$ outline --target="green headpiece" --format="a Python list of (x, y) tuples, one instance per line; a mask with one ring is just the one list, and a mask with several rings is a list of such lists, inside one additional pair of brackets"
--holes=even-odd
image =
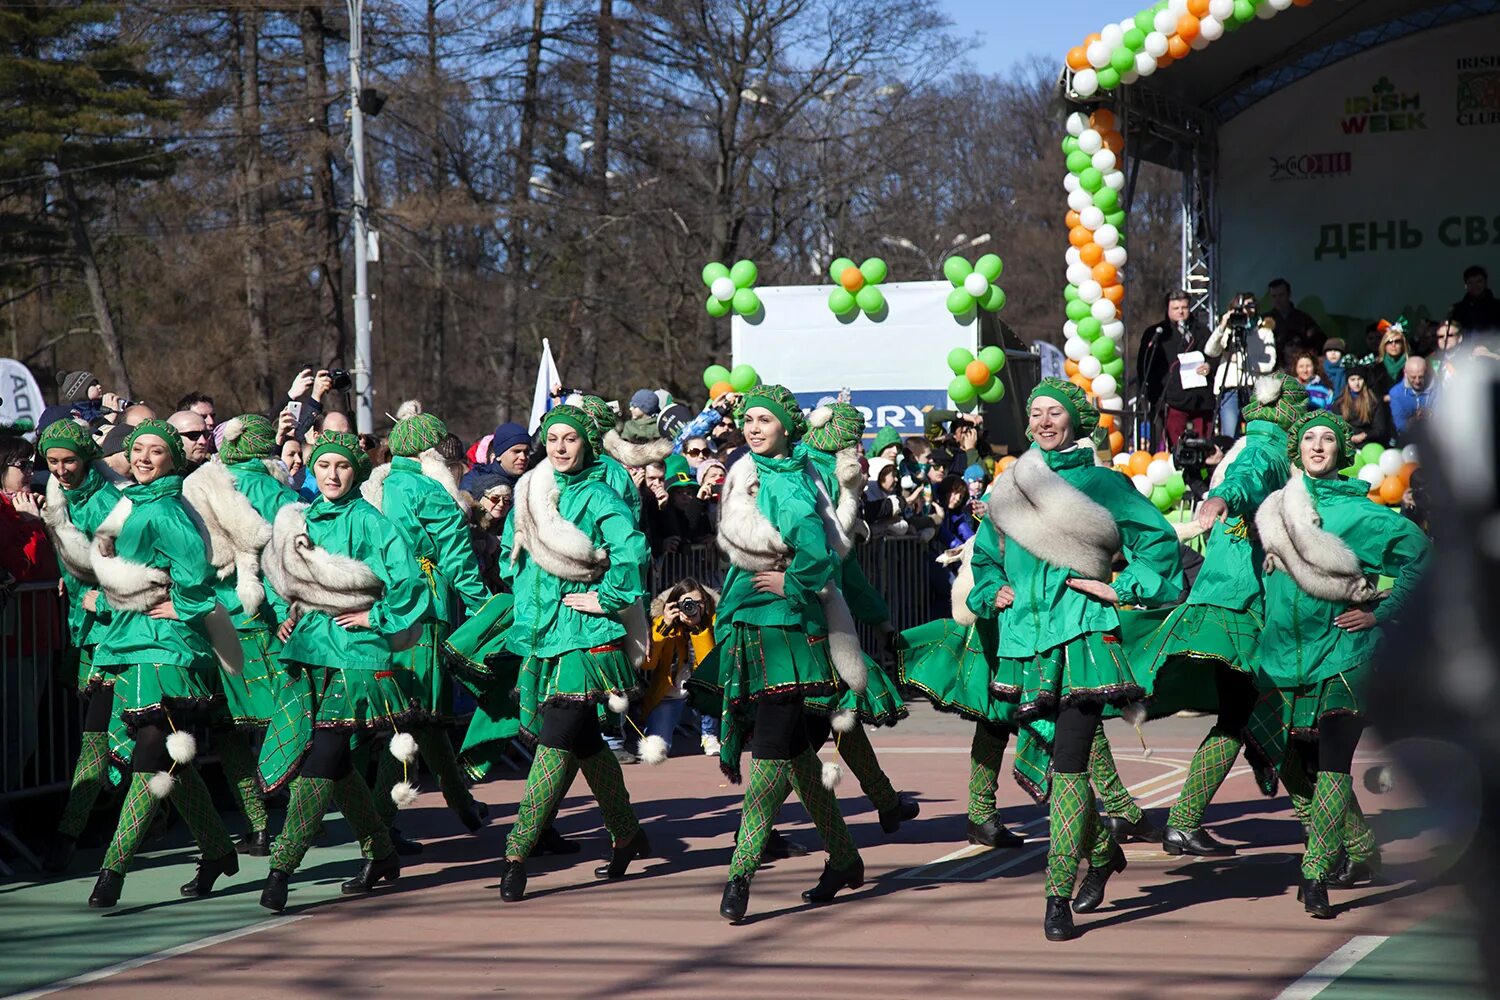
[(602, 431), (586, 411), (580, 407), (569, 404), (562, 404), (548, 411), (541, 424), (540, 432), (544, 437), (550, 426), (565, 425), (573, 428), (583, 436), (591, 451), (590, 461), (602, 453)]
[(608, 431), (615, 429), (618, 423), (618, 415), (609, 405), (607, 401), (595, 395), (583, 395), (577, 405), (579, 409), (583, 410), (596, 425), (598, 435), (601, 440)]
[(859, 409), (846, 402), (834, 402), (815, 409), (808, 419), (810, 427), (804, 439), (808, 446), (819, 451), (835, 453), (858, 445), (862, 439), (865, 426), (865, 418)]
[(1312, 427), (1321, 426), (1327, 427), (1334, 432), (1339, 446), (1339, 456), (1338, 467), (1343, 469), (1353, 463), (1355, 456), (1355, 449), (1351, 440), (1351, 429), (1348, 423), (1335, 412), (1324, 410), (1310, 412), (1297, 421), (1289, 433), (1289, 456), (1293, 464), (1299, 468), (1303, 468), (1300, 450), (1300, 442), (1305, 432)]
[(431, 414), (423, 412), (403, 418), (396, 423), (388, 438), (388, 443), (394, 456), (415, 457), (428, 450), (436, 447), (448, 434), (448, 430), (442, 420)]
[(672, 454), (665, 460), (665, 474), (666, 486), (669, 490), (676, 488), (697, 488), (698, 484), (685, 457), (680, 454)]
[(1260, 420), (1271, 422), (1289, 431), (1307, 411), (1308, 394), (1304, 386), (1293, 376), (1285, 372), (1261, 376), (1255, 383), (1252, 399), (1248, 402), (1243, 411), (1247, 421)]
[(868, 457), (874, 457), (884, 450), (892, 445), (900, 445), (900, 433), (896, 428), (889, 426), (884, 426), (876, 433), (867, 451)]
[(233, 418), (226, 423), (219, 451), (222, 462), (231, 464), (272, 456), (276, 446), (276, 434), (274, 425), (267, 417), (260, 414), (244, 414)]
[(748, 391), (742, 398), (735, 412), (736, 421), (742, 424), (746, 413), (752, 408), (761, 407), (773, 413), (785, 429), (791, 441), (798, 441), (807, 433), (808, 425), (800, 405), (791, 391), (780, 385), (770, 384), (761, 384)]
[(36, 448), (38, 454), (44, 462), (47, 450), (57, 448), (70, 451), (85, 461), (92, 462), (102, 457), (102, 450), (90, 435), (88, 430), (72, 419), (59, 419), (48, 425), (40, 434)]
[(363, 482), (368, 476), (371, 470), (370, 460), (360, 445), (358, 436), (352, 432), (334, 431), (324, 431), (319, 434), (316, 443), (307, 461), (309, 467), (313, 466), (321, 455), (331, 453), (340, 455), (348, 459), (355, 469), (355, 486)]
[(1052, 398), (1062, 404), (1069, 414), (1075, 439), (1081, 440), (1090, 438), (1099, 423), (1099, 412), (1088, 400), (1084, 391), (1071, 381), (1053, 377), (1043, 378), (1032, 391), (1027, 402), (1028, 409), (1038, 397)]
[(183, 475), (187, 472), (187, 461), (184, 445), (178, 432), (168, 421), (157, 418), (143, 420), (126, 438), (123, 449), (128, 459), (136, 440), (144, 436), (157, 436), (166, 443), (173, 460), (173, 471)]

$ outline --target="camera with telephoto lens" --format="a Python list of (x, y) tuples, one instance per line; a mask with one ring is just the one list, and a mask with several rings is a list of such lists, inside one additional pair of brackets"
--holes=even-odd
[(1172, 454), (1173, 463), (1191, 483), (1194, 474), (1206, 468), (1215, 448), (1214, 442), (1204, 438), (1185, 435), (1178, 440)]
[(701, 603), (690, 597), (683, 597), (678, 603), (679, 610), (684, 617), (691, 619), (696, 619), (701, 612), (702, 608)]
[(329, 368), (325, 369), (316, 364), (307, 364), (302, 367), (316, 373), (320, 371), (325, 371), (331, 383), (331, 389), (341, 392), (346, 392), (352, 389), (352, 377), (348, 370), (340, 368)]
[(1232, 332), (1242, 335), (1247, 334), (1256, 324), (1256, 316), (1252, 310), (1254, 306), (1253, 302), (1238, 301), (1229, 309), (1227, 328)]

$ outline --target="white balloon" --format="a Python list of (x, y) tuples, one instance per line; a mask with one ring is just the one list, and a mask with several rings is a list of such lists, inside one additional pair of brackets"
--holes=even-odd
[(1199, 51), (1206, 48), (1211, 44), (1210, 40), (1206, 38), (1200, 33), (1189, 44), (1191, 49)]
[(1169, 0), (1167, 8), (1175, 18), (1179, 19), (1189, 13), (1189, 0)]
[(1106, 250), (1118, 245), (1119, 239), (1118, 229), (1112, 225), (1106, 224), (1094, 232), (1094, 240), (1097, 245)]
[(963, 286), (965, 291), (970, 295), (976, 298), (983, 297), (989, 290), (989, 282), (985, 275), (974, 270), (964, 279)]
[[(1080, 250), (1076, 247), (1070, 245), (1065, 254), (1066, 263), (1070, 266), (1077, 265), (1082, 263)], [(1075, 284), (1077, 282), (1070, 282)]]
[(1146, 475), (1150, 482), (1155, 486), (1165, 485), (1172, 475), (1174, 471), (1170, 462), (1163, 459), (1155, 459), (1149, 464)]
[(1117, 245), (1117, 246), (1109, 248), (1104, 251), (1104, 260), (1117, 268), (1123, 267), (1127, 263), (1128, 257), (1126, 249)]
[(1137, 73), (1143, 77), (1149, 77), (1158, 69), (1156, 58), (1152, 56), (1149, 52), (1142, 51), (1135, 54), (1135, 68)]
[[(1115, 342), (1117, 348), (1122, 347), (1124, 338), (1123, 328), (1117, 332), (1108, 332), (1104, 335)], [(1123, 327), (1123, 324), (1113, 324), (1105, 324), (1112, 328), (1118, 325)]]
[(1080, 188), (1069, 193), (1068, 202), (1069, 208), (1075, 211), (1081, 212), (1093, 205), (1092, 197), (1089, 192), (1085, 191)]
[[(1108, 398), (1114, 396), (1118, 387), (1114, 376), (1102, 372), (1097, 376), (1093, 377), (1092, 387), (1097, 396), (1101, 398)], [(1082, 366), (1080, 362), (1080, 371)]]
[(1091, 205), (1079, 212), (1080, 224), (1085, 228), (1091, 231), (1095, 231), (1105, 224), (1105, 216), (1101, 209)]
[(1413, 463), (1420, 463), (1418, 447), (1414, 444), (1407, 444), (1401, 451), (1404, 462)]
[(1120, 25), (1122, 40), (1124, 35), (1137, 27), (1133, 17), (1121, 20)]
[(1125, 333), (1125, 327), (1123, 322), (1116, 321), (1104, 324), (1104, 334), (1112, 339), (1119, 339), (1123, 337)]
[(1116, 308), (1113, 302), (1106, 298), (1102, 298), (1091, 304), (1091, 315), (1102, 324), (1112, 322), (1117, 318)]
[(1217, 40), (1224, 34), (1224, 24), (1222, 20), (1211, 15), (1202, 19), (1200, 23), (1200, 37), (1210, 42)]
[(1078, 137), (1078, 146), (1080, 150), (1092, 157), (1104, 146), (1103, 139), (1099, 132), (1090, 128)]
[(1064, 175), (1063, 184), (1064, 188), (1070, 193), (1081, 190), (1081, 185), (1078, 176), (1071, 173)]
[(1102, 173), (1108, 172), (1117, 166), (1117, 158), (1111, 149), (1105, 147), (1092, 154), (1092, 165)]
[(1109, 64), (1112, 48), (1101, 40), (1096, 40), (1088, 45), (1086, 49), (1086, 57), (1091, 66), (1098, 70)]
[(1097, 71), (1093, 69), (1086, 69), (1075, 72), (1072, 82), (1073, 91), (1077, 96), (1086, 98), (1092, 96), (1098, 91), (1099, 85)]
[(1124, 406), (1122, 399), (1118, 395), (1105, 397), (1101, 392), (1096, 405), (1103, 412), (1107, 412), (1113, 414), (1119, 414), (1123, 412)]
[(1079, 335), (1078, 330), (1078, 326), (1075, 321), (1069, 320), (1064, 323), (1063, 331), (1065, 339), (1082, 339)]
[(1278, 11), (1283, 11), (1292, 6), (1293, 0), (1267, 0), (1268, 5), (1274, 8)]
[(1085, 302), (1091, 304), (1099, 300), (1103, 294), (1102, 287), (1097, 281), (1089, 280), (1082, 283), (1078, 286), (1079, 290), (1078, 294), (1080, 299)]
[(1269, 19), (1275, 16), (1279, 12), (1278, 8), (1274, 7), (1271, 3), (1267, 2), (1256, 7), (1256, 16), (1262, 19)]
[(1149, 498), (1155, 486), (1145, 474), (1137, 474), (1132, 476), (1132, 482), (1140, 494)]
[(1376, 464), (1370, 464), (1361, 468), (1358, 474), (1358, 478), (1365, 482), (1373, 488), (1378, 487), (1385, 477), (1385, 475)]
[(1133, 68), (1120, 75), (1120, 83), (1123, 85), (1130, 85), (1135, 83), (1139, 80), (1140, 74)]
[(712, 282), (710, 290), (715, 299), (722, 302), (730, 301), (735, 293), (736, 287), (732, 279), (727, 276), (721, 276)]
[(1123, 171), (1117, 169), (1104, 175), (1104, 182), (1105, 186), (1118, 192), (1122, 190), (1125, 184), (1126, 179)]
[(1123, 43), (1123, 32), (1118, 24), (1111, 23), (1103, 27), (1100, 33), (1102, 42), (1112, 51)]
[(1114, 465), (1122, 467), (1127, 466), (1133, 454), (1127, 449), (1124, 449), (1114, 455), (1112, 460)]
[(1096, 357), (1090, 354), (1078, 361), (1079, 373), (1087, 378), (1092, 379), (1100, 376), (1102, 372), (1102, 362)]
[(1209, 7), (1209, 12), (1211, 16), (1222, 22), (1232, 16), (1234, 9), (1234, 4), (1233, 0), (1210, 0)]
[(1380, 470), (1387, 476), (1397, 475), (1405, 461), (1400, 449), (1388, 448), (1381, 456), (1377, 464)]
[(1174, 14), (1168, 9), (1163, 9), (1156, 14), (1152, 24), (1158, 33), (1165, 37), (1175, 32), (1179, 15)]
[(1085, 281), (1090, 280), (1092, 273), (1091, 269), (1081, 262), (1069, 266), (1066, 272), (1066, 276), (1069, 283), (1076, 286), (1080, 285)]
[(1159, 58), (1168, 52), (1169, 46), (1168, 35), (1176, 29), (1174, 20), (1170, 29), (1165, 32), (1160, 30), (1147, 33), (1144, 44), (1144, 51), (1154, 58)]
[(1075, 336), (1065, 340), (1064, 351), (1066, 357), (1071, 360), (1078, 361), (1085, 357), (1090, 355), (1090, 348), (1088, 343)]
[(1079, 112), (1074, 112), (1067, 117), (1066, 124), (1066, 128), (1070, 135), (1076, 137), (1089, 127), (1087, 116)]

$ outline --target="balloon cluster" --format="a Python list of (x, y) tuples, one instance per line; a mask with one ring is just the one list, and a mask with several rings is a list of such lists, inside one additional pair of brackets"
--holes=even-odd
[(948, 295), (946, 305), (951, 314), (962, 317), (971, 313), (978, 307), (990, 312), (997, 312), (1006, 305), (1006, 293), (996, 284), (1003, 269), (1003, 262), (997, 254), (985, 254), (972, 264), (964, 258), (955, 256), (944, 261), (943, 273), (955, 287)]
[(991, 346), (981, 349), (977, 356), (966, 348), (956, 348), (947, 355), (946, 363), (955, 376), (948, 388), (948, 395), (960, 410), (967, 411), (974, 409), (977, 401), (996, 404), (1004, 398), (1005, 387), (998, 377), (1005, 364), (1005, 353), (1000, 347)]
[(1071, 84), (1073, 93), (1082, 98), (1127, 85), (1203, 48), (1255, 18), (1268, 18), (1293, 6), (1308, 6), (1313, 0), (1160, 0), (1126, 20), (1106, 26), (1066, 53), (1066, 64), (1073, 73)]
[(834, 314), (841, 317), (851, 314), (857, 309), (872, 317), (886, 307), (886, 300), (878, 286), (885, 281), (889, 271), (886, 264), (881, 258), (870, 258), (857, 266), (852, 259), (840, 257), (831, 264), (829, 274), (836, 287), (829, 295), (828, 306)]
[(739, 260), (731, 267), (726, 267), (723, 263), (713, 262), (705, 266), (702, 272), (702, 282), (709, 288), (710, 294), (706, 302), (706, 310), (713, 318), (722, 318), (732, 311), (742, 316), (751, 316), (761, 311), (762, 303), (753, 287), (758, 277), (758, 269), (751, 260)]
[(1416, 445), (1408, 445), (1403, 448), (1389, 448), (1373, 442), (1363, 446), (1356, 454), (1354, 464), (1341, 471), (1343, 475), (1362, 480), (1369, 486), (1369, 499), (1387, 506), (1399, 505), (1409, 487), (1412, 474), (1420, 467)]
[(729, 392), (746, 392), (760, 383), (759, 375), (752, 366), (745, 364), (736, 365), (732, 370), (724, 366), (715, 364), (706, 368), (703, 374), (703, 381), (709, 392), (710, 399), (716, 399)]
[(1187, 490), (1184, 474), (1175, 467), (1170, 454), (1164, 451), (1155, 453), (1139, 450), (1132, 453), (1121, 450), (1115, 453), (1113, 459), (1115, 468), (1130, 478), (1138, 491), (1150, 500), (1157, 509), (1164, 513), (1180, 502)]
[(1122, 229), (1126, 218), (1118, 196), (1126, 181), (1117, 159), (1124, 143), (1112, 112), (1100, 108), (1088, 116), (1074, 112), (1067, 120), (1068, 137), (1063, 142), (1069, 172), (1064, 180), (1069, 206), (1067, 217), (1070, 246), (1066, 254), (1068, 284), (1064, 291), (1067, 320), (1064, 326), (1066, 373), (1075, 384), (1099, 400), (1102, 409), (1120, 411), (1119, 389), (1125, 366), (1119, 350), (1126, 333), (1119, 309), (1124, 297), (1123, 271), (1128, 259)]

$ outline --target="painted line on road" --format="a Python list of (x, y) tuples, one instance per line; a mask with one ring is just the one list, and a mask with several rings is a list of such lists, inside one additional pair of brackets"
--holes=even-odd
[(8, 995), (0, 1000), (32, 1000), (70, 989), (84, 986), (167, 959), (180, 956), (308, 919), (312, 914), (301, 914), (263, 921), (252, 925), (169, 948), (152, 954), (132, 959), (56, 982), (36, 989)]
[(1276, 1000), (1313, 1000), (1360, 961), (1389, 939), (1386, 935), (1361, 935), (1353, 937), (1294, 983), (1277, 995)]

